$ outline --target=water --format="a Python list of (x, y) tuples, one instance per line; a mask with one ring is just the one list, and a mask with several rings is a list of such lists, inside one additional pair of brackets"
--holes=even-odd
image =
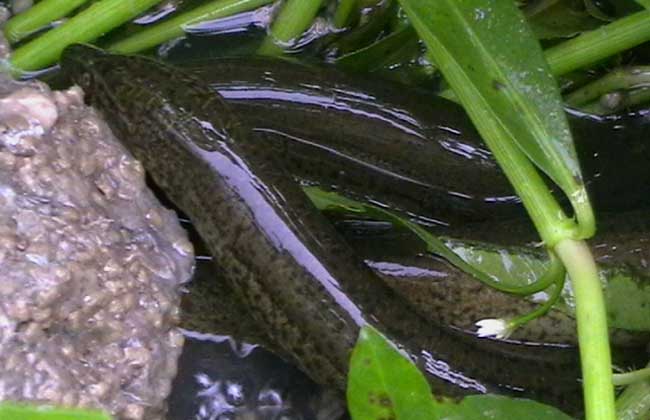
[(169, 404), (168, 420), (332, 420), (342, 417), (342, 406), (338, 396), (319, 387), (298, 370), (260, 346), (240, 342), (232, 337), (200, 334), (186, 331), (186, 342), (179, 364), (179, 373), (175, 380), (172, 393), (168, 400)]

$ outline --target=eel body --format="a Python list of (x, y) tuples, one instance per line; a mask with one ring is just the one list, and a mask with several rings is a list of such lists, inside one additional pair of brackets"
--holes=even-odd
[(428, 379), (434, 392), (450, 395), (492, 392), (531, 397), (574, 412), (581, 409), (579, 361), (575, 350), (551, 346), (535, 346), (483, 339), (432, 324), (414, 311), (352, 252), (330, 224), (313, 206), (270, 148), (261, 146), (254, 132), (241, 124), (224, 101), (200, 80), (177, 68), (142, 57), (113, 56), (89, 47), (76, 45), (66, 49), (62, 58), (63, 69), (86, 91), (88, 101), (101, 111), (116, 134), (142, 163), (150, 176), (175, 204), (189, 216), (243, 307), (282, 352), (318, 382), (344, 390), (350, 354), (362, 326), (370, 324), (409, 354)]
[[(425, 91), (370, 77), (361, 77), (345, 74), (332, 67), (315, 67), (278, 59), (247, 57), (185, 62), (186, 68), (225, 97), (244, 123), (262, 132), (281, 155), (289, 171), (307, 182), (336, 188), (356, 197), (367, 199), (420, 216), (433, 224), (455, 227), (470, 221), (493, 221), (525, 216), (523, 207), (462, 108), (456, 104)], [(571, 112), (568, 116), (590, 195), (597, 211), (616, 211), (650, 204), (650, 144), (646, 140), (650, 135), (650, 119), (644, 112), (603, 118)]]

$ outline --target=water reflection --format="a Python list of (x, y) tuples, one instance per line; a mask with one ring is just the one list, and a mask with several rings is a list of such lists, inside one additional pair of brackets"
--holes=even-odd
[(238, 342), (231, 337), (200, 334), (185, 330), (186, 342), (179, 363), (179, 373), (175, 380), (169, 402), (168, 420), (334, 420), (343, 418), (343, 407), (337, 395), (319, 387), (297, 369), (259, 346)]

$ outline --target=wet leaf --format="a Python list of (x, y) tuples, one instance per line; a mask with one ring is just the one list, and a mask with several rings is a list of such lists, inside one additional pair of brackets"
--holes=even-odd
[[(559, 89), (551, 74), (540, 47), (521, 12), (512, 0), (399, 0), (418, 33), (431, 52), (445, 77), (493, 152), (499, 148), (508, 148), (502, 155), (512, 154), (513, 142), (566, 193), (576, 207), (585, 209), (585, 219), (591, 224), (589, 207), (571, 135), (562, 105)], [(585, 233), (590, 234), (594, 226), (585, 226)], [(524, 190), (523, 180), (517, 189)], [(514, 168), (505, 168), (507, 175)]]
[(21, 405), (9, 403), (2, 403), (0, 406), (0, 420), (82, 420), (111, 420), (111, 417), (107, 414), (96, 411), (77, 409), (60, 409), (47, 406), (41, 406)]
[(605, 297), (607, 305), (608, 321), (611, 326), (639, 331), (650, 331), (650, 292), (650, 281), (646, 278), (635, 276), (620, 270), (611, 270), (606, 277)]
[(351, 359), (347, 393), (349, 409), (353, 420), (500, 420), (529, 418), (539, 420), (570, 420), (571, 418), (555, 408), (530, 400), (491, 395), (472, 396), (466, 397), (460, 402), (445, 398), (433, 399), (430, 393), (430, 389), (425, 379), (413, 364), (372, 327), (366, 326), (361, 331)]
[[(443, 238), (446, 245), (468, 264), (503, 284), (513, 286), (522, 286), (539, 280), (546, 270), (548, 262), (545, 253), (517, 247), (503, 247), (482, 243)], [(599, 275), (604, 289), (609, 326), (634, 331), (650, 331), (650, 277), (628, 267), (601, 264)], [(555, 308), (575, 317), (575, 303), (569, 282)]]
[(517, 399), (494, 395), (466, 396), (460, 403), (446, 402), (436, 402), (438, 412), (440, 413), (440, 419), (449, 420), (469, 420), (522, 419), (549, 420), (570, 420), (570, 417), (557, 409), (531, 400), (521, 399)]
[(435, 419), (433, 401), (428, 383), (413, 363), (403, 355), (372, 327), (366, 326), (361, 330), (357, 344), (352, 354), (348, 378), (347, 399), (351, 415), (354, 420), (379, 420), (383, 419), (402, 420), (422, 420)]

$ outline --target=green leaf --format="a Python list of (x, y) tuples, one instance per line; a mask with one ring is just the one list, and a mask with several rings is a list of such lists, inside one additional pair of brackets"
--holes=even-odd
[(139, 31), (132, 35), (109, 46), (109, 51), (121, 54), (133, 54), (156, 46), (172, 39), (182, 37), (192, 26), (205, 21), (223, 18), (257, 8), (272, 2), (272, 0), (213, 0), (215, 1), (204, 2), (199, 6), (171, 17), (153, 25), (148, 25), (146, 29)]
[(479, 420), (524, 419), (547, 420), (572, 420), (569, 416), (557, 409), (531, 400), (510, 398), (502, 396), (492, 395), (467, 396), (459, 403), (455, 403), (448, 400), (441, 402), (436, 402), (437, 408), (440, 414), (440, 418), (446, 420)]
[(54, 28), (16, 49), (10, 58), (10, 65), (15, 72), (20, 72), (37, 70), (54, 63), (58, 60), (62, 51), (70, 44), (88, 42), (93, 41), (107, 32), (139, 15), (162, 0), (101, 0), (91, 4), (90, 6), (71, 18), (61, 25)]
[(433, 400), (429, 386), (425, 379), (415, 365), (390, 344), (380, 333), (370, 326), (366, 326), (361, 329), (358, 341), (352, 353), (348, 378), (347, 399), (351, 415), (354, 420), (378, 420), (385, 419), (408, 420), (429, 420), (437, 418), (433, 411)]
[(12, 43), (14, 43), (24, 38), (54, 21), (67, 15), (75, 9), (89, 0), (43, 0), (30, 8), (24, 12), (14, 16), (4, 25), (4, 32), (8, 40)]
[(555, 408), (530, 400), (491, 395), (469, 396), (459, 402), (445, 398), (433, 399), (427, 382), (418, 369), (380, 334), (373, 327), (365, 326), (360, 332), (358, 341), (352, 354), (348, 379), (347, 399), (352, 420), (380, 420), (384, 419), (405, 420), (501, 420), (509, 419), (570, 420), (571, 418)]
[(67, 409), (54, 408), (50, 406), (43, 406), (27, 405), (8, 403), (2, 403), (0, 406), (0, 420), (112, 420), (109, 415), (95, 410)]
[(581, 176), (573, 144), (565, 114), (561, 106), (561, 96), (544, 58), (541, 48), (528, 27), (523, 16), (512, 0), (430, 0), (426, 1), (402, 0), (402, 4), (420, 34), (426, 33), (425, 42), (435, 55), (446, 55), (446, 74), (457, 73), (459, 78), (471, 83), (461, 90), (454, 79), (448, 81), (459, 95), (467, 98), (463, 103), (475, 101), (467, 95), (478, 94), (492, 108), (492, 112), (514, 136), (516, 141), (529, 157), (566, 191), (571, 192), (577, 188), (574, 178), (580, 180)]
[(645, 277), (638, 276), (633, 272), (627, 272), (621, 269), (612, 269), (612, 270), (601, 272), (601, 276), (606, 283), (604, 292), (607, 305), (608, 322), (610, 326), (637, 331), (650, 331), (650, 290), (650, 281)]
[[(468, 264), (505, 285), (512, 287), (523, 286), (539, 281), (548, 268), (548, 261), (545, 253), (520, 247), (502, 247), (484, 243), (458, 240), (451, 238), (441, 238), (447, 247)], [(650, 318), (648, 314), (650, 306), (650, 279), (638, 271), (625, 266), (601, 265), (599, 275), (604, 289), (609, 327), (636, 331), (650, 331)], [(575, 318), (575, 303), (573, 294), (570, 288), (566, 288), (555, 307)]]
[[(567, 194), (577, 212), (578, 220), (584, 224), (580, 236), (591, 236), (595, 228), (591, 209), (584, 187), (580, 170), (557, 84), (551, 75), (540, 46), (526, 23), (522, 14), (512, 0), (399, 0), (412, 23), (434, 57), (442, 72), (523, 200), (538, 228), (544, 227), (543, 238), (551, 246), (568, 232), (563, 230), (568, 227), (552, 208), (554, 200), (548, 197), (545, 210), (538, 208), (537, 197), (542, 193), (539, 179), (533, 179), (531, 174), (520, 174), (522, 164), (512, 147), (517, 147)], [(557, 235), (551, 226), (564, 231)], [(534, 194), (526, 191), (531, 188), (537, 189)], [(541, 220), (555, 216), (555, 220)]]

